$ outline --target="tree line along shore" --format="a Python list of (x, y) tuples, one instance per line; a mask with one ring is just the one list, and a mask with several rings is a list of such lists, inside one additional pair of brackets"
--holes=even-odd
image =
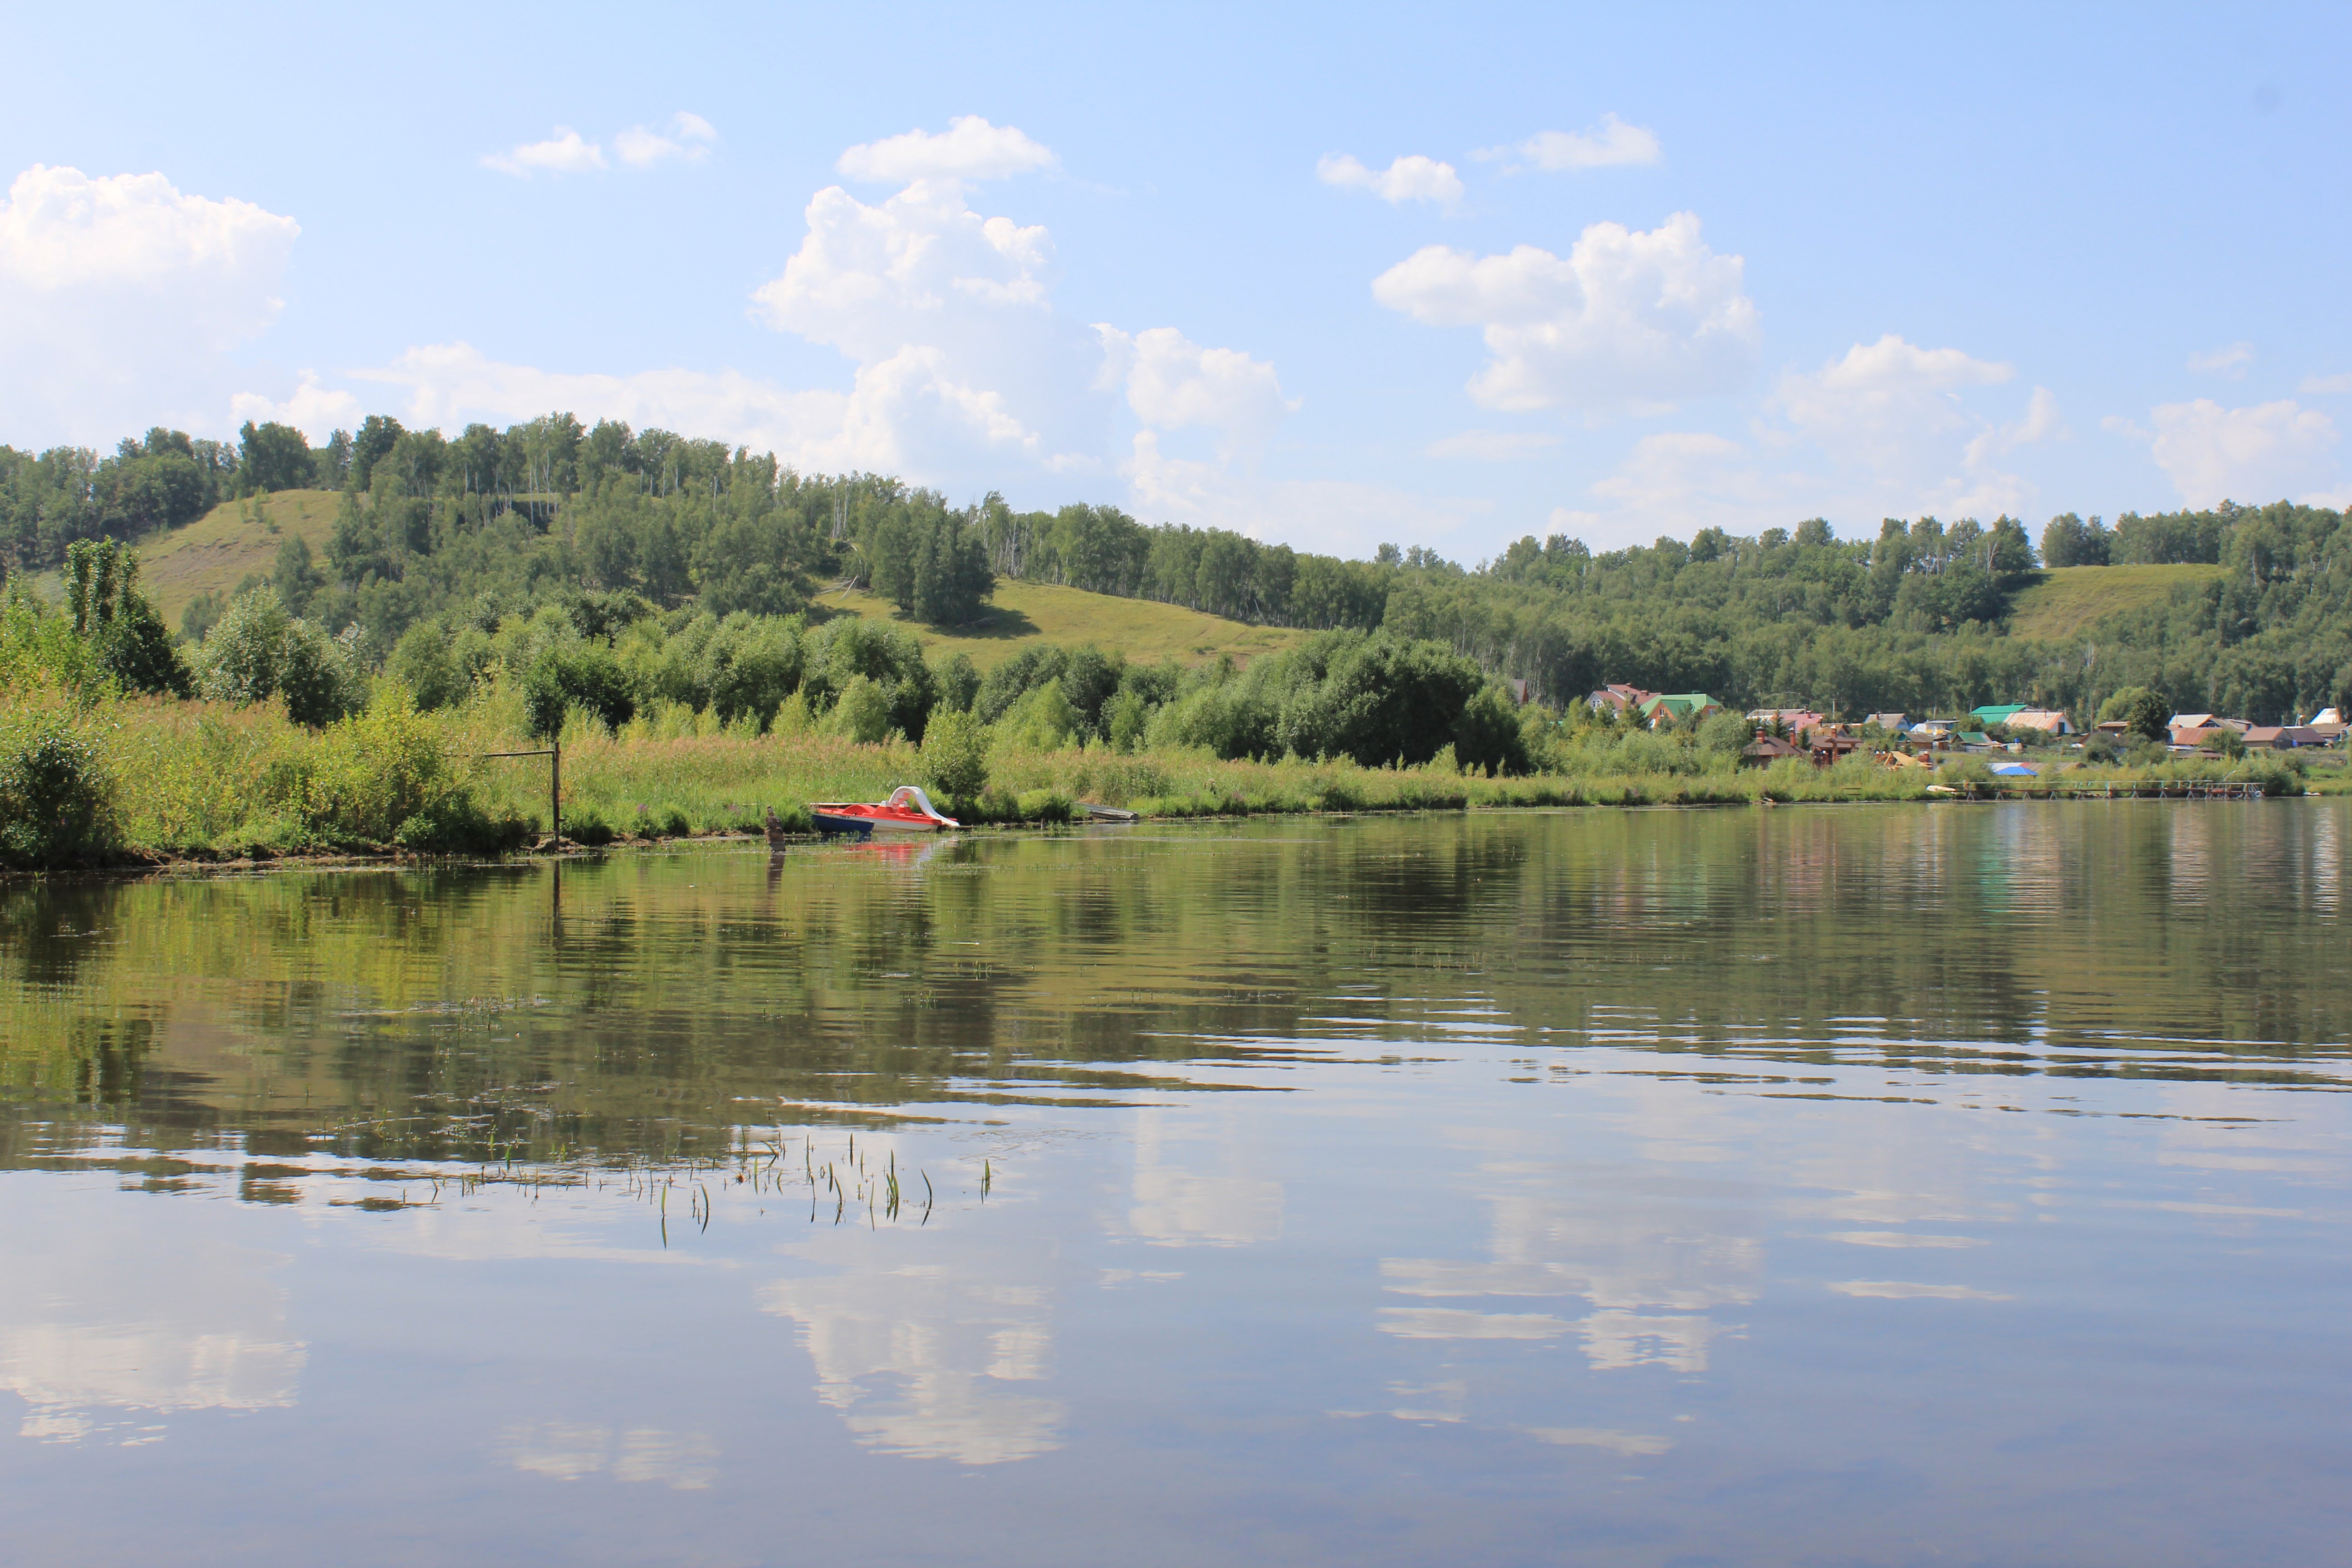
[[(247, 427), (236, 449), (157, 429), (108, 458), (0, 448), (0, 536), (13, 568), (0, 620), (0, 860), (17, 867), (376, 849), (491, 854), (546, 832), (545, 781), (495, 753), (563, 743), (565, 837), (583, 841), (740, 830), (820, 798), (873, 798), (897, 783), (923, 782), (976, 822), (1055, 821), (1085, 799), (1152, 814), (1914, 797), (1933, 782), (1872, 758), (1748, 765), (1756, 727), (1735, 715), (1622, 717), (1581, 700), (1605, 679), (1843, 710), (1972, 706), (2013, 693), (2080, 712), (2224, 692), (2259, 718), (2335, 701), (2352, 678), (2336, 512), (2284, 506), (2098, 522), (2062, 515), (2042, 531), (2043, 550), (2076, 574), (2103, 569), (2082, 557), (2196, 569), (2063, 647), (2006, 630), (2015, 602), (2051, 579), (2021, 522), (1889, 521), (1873, 542), (1838, 542), (1822, 523), (1596, 554), (1557, 536), (1466, 571), (1421, 548), (1339, 562), (1213, 531), (1146, 527), (1107, 507), (1018, 514), (994, 496), (967, 509), (881, 476), (808, 477), (716, 444), (554, 416), (502, 433), (477, 426), (455, 441), (377, 420), (317, 451), (284, 426)], [(969, 625), (1006, 577), (1291, 628), (1287, 645), (1243, 663), (1129, 660), (1117, 646), (1024, 645), (983, 671), (965, 651), (925, 650), (910, 627)], [(320, 550), (290, 532), (261, 573), (194, 596), (170, 628), (140, 582), (140, 556), (211, 503), (262, 521), (271, 491), (331, 486), (334, 521)], [(2066, 759), (2114, 779), (2245, 778), (2273, 794), (2305, 787), (2302, 759), (2159, 756), (2143, 748)], [(865, 587), (897, 607), (891, 621), (828, 610), (827, 587)], [(1979, 785), (1979, 758), (1940, 769), (1945, 787)]]

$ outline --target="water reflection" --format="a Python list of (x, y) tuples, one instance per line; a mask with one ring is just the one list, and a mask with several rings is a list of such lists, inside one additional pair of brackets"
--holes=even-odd
[(677, 1490), (706, 1490), (712, 1485), (719, 1447), (709, 1436), (698, 1434), (682, 1435), (646, 1427), (617, 1432), (607, 1426), (558, 1420), (513, 1426), (501, 1434), (496, 1451), (517, 1470), (565, 1482), (602, 1474), (620, 1482), (652, 1482)]
[(1596, 1371), (1656, 1365), (1688, 1373), (1706, 1371), (1711, 1343), (1727, 1330), (1709, 1314), (1754, 1300), (1760, 1284), (1764, 1253), (1755, 1237), (1709, 1233), (1693, 1224), (1706, 1211), (1657, 1164), (1729, 1157), (1717, 1141), (1694, 1127), (1664, 1138), (1658, 1085), (1636, 1092), (1641, 1108), (1615, 1119), (1640, 1139), (1638, 1162), (1617, 1171), (1596, 1169), (1589, 1161), (1562, 1159), (1532, 1134), (1488, 1131), (1454, 1145), (1479, 1156), (1473, 1169), (1489, 1223), (1482, 1258), (1389, 1258), (1380, 1265), (1386, 1291), (1425, 1300), (1548, 1298), (1563, 1304), (1553, 1311), (1418, 1305), (1381, 1308), (1380, 1326), (1390, 1334), (1420, 1339), (1542, 1339), (1574, 1334)]
[(2304, 859), (2308, 879), (2308, 905), (2317, 913), (2333, 916), (2341, 914), (2342, 849), (2338, 820), (2333, 814), (2318, 816), (2311, 821), (2310, 842)]
[(1209, 1245), (1229, 1246), (1270, 1241), (1283, 1235), (1284, 1194), (1280, 1183), (1255, 1170), (1233, 1117), (1152, 1107), (1134, 1118), (1132, 1195), (1124, 1224), (1130, 1234), (1162, 1246)]
[[(2352, 1523), (2328, 1485), (2346, 1442), (2339, 1233), (2352, 1218), (2337, 887), (2346, 806), (2306, 804), (1552, 815), (1217, 826), (760, 854), (634, 855), (544, 868), (443, 869), (10, 889), (0, 911), (0, 1388), (23, 1405), (0, 1507), (76, 1521), (60, 1560), (170, 1561), (165, 1522), (233, 1499), (263, 1560), (394, 1540), (415, 1559), (548, 1549), (617, 1562), (765, 1560), (778, 1549), (912, 1561), (1521, 1562), (1563, 1540), (1597, 1563), (1860, 1561), (2160, 1560), (2193, 1523), (2245, 1562), (2312, 1562)], [(139, 1510), (92, 1506), (121, 1484), (119, 1447), (162, 1439), (217, 1457), (209, 1472), (143, 1471)], [(908, 1506), (926, 1466), (959, 1489), (951, 1507)]]
[(132, 1447), (165, 1436), (173, 1415), (194, 1411), (253, 1411), (295, 1405), (309, 1349), (288, 1327), (289, 1292), (277, 1278), (289, 1259), (187, 1224), (179, 1205), (154, 1200), (125, 1204), (107, 1190), (47, 1183), (37, 1193), (19, 1178), (0, 1207), (0, 1386), (26, 1402), (19, 1435), (46, 1442), (99, 1441)]
[(1045, 1379), (1053, 1348), (1046, 1294), (1036, 1288), (960, 1280), (936, 1265), (770, 1284), (759, 1293), (762, 1310), (794, 1321), (799, 1342), (815, 1366), (817, 1399), (838, 1413), (860, 1443), (886, 1453), (982, 1466), (1029, 1458), (1059, 1447), (1065, 1406), (1023, 1386)]
[[(758, 1288), (759, 1309), (789, 1321), (815, 1375), (815, 1398), (838, 1415), (858, 1444), (883, 1453), (983, 1467), (1032, 1458), (1060, 1447), (1066, 1406), (1039, 1387), (1053, 1372), (1055, 1263), (1027, 1226), (1012, 1241), (992, 1223), (986, 1241), (978, 1227), (929, 1229), (929, 1216), (895, 1231), (880, 1257), (873, 1214), (862, 1234), (856, 1225), (824, 1229), (786, 1247), (806, 1271)], [(865, 1168), (905, 1169), (935, 1191), (923, 1149), (908, 1138), (868, 1135), (860, 1141)], [(990, 1184), (998, 1215), (1034, 1200)]]

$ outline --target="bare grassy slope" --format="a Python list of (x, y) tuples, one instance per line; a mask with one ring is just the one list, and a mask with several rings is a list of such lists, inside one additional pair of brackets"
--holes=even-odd
[(148, 542), (141, 548), (141, 582), (167, 625), (176, 629), (185, 605), (209, 590), (226, 597), (248, 574), (267, 579), (284, 539), (293, 533), (307, 539), (315, 555), (322, 556), (337, 510), (338, 493), (325, 490), (290, 490), (268, 496), (258, 506), (251, 500), (225, 502), (184, 529)]
[(2052, 569), (2042, 574), (2040, 582), (2017, 593), (2011, 601), (2011, 634), (2025, 638), (2063, 641), (2078, 636), (2105, 616), (2164, 601), (2179, 584), (2209, 582), (2223, 570), (2213, 564), (2081, 566)]
[[(977, 624), (947, 631), (906, 622), (928, 651), (963, 651), (983, 671), (1039, 640), (1068, 646), (1091, 644), (1106, 651), (1119, 650), (1131, 661), (1150, 664), (1168, 657), (1187, 667), (1211, 661), (1228, 653), (1239, 663), (1287, 647), (1306, 634), (1292, 629), (1259, 626), (1151, 601), (1100, 595), (1067, 587), (1001, 580), (991, 610)], [(897, 612), (886, 602), (867, 594), (827, 592), (820, 596), (824, 605), (879, 618), (897, 619)]]

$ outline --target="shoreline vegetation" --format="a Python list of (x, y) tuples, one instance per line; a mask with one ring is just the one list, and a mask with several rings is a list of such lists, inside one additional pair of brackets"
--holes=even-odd
[[(1798, 757), (1759, 768), (1702, 745), (1700, 736), (1543, 718), (1546, 766), (1517, 773), (1463, 768), (1449, 747), (1420, 765), (1365, 766), (1349, 760), (1223, 759), (1202, 748), (1118, 751), (1106, 744), (1047, 743), (948, 714), (934, 715), (928, 746), (895, 735), (868, 742), (814, 723), (759, 728), (677, 708), (635, 718), (614, 730), (574, 708), (562, 728), (563, 840), (583, 848), (759, 834), (771, 808), (791, 832), (812, 833), (808, 801), (880, 798), (899, 783), (924, 783), (969, 827), (1068, 823), (1082, 802), (1120, 807), (1146, 819), (1524, 807), (1639, 807), (1934, 800), (1936, 785), (1967, 798), (2037, 798), (2100, 791), (2180, 794), (2232, 782), (2274, 795), (2352, 793), (2332, 770), (2308, 779), (2298, 757), (2190, 758), (2147, 765), (2072, 766), (2032, 779), (1993, 779), (1979, 757), (1952, 757), (1942, 768), (1890, 767), (1864, 752), (1823, 768)], [(289, 719), (279, 698), (249, 704), (175, 697), (15, 693), (1, 721), (21, 794), (26, 753), (59, 759), (75, 773), (62, 832), (47, 855), (17, 844), (8, 858), (19, 869), (193, 866), (425, 856), (480, 858), (547, 847), (548, 759), (486, 754), (541, 748), (523, 693), (494, 686), (457, 707), (420, 712), (404, 688), (381, 681), (364, 711), (315, 729)]]
[[(888, 476), (803, 474), (739, 447), (558, 413), (502, 432), (478, 425), (454, 438), (374, 416), (316, 451), (291, 427), (247, 425), (236, 447), (157, 427), (116, 451), (0, 452), (0, 867), (16, 870), (354, 854), (496, 856), (534, 847), (551, 827), (542, 763), (496, 755), (562, 746), (562, 837), (585, 846), (808, 826), (810, 801), (876, 798), (911, 782), (974, 826), (1066, 822), (1087, 802), (1158, 817), (1525, 806), (1696, 805), (2206, 789), (2296, 795), (2340, 765), (2292, 753), (2175, 754), (2162, 717), (2207, 708), (2266, 722), (2352, 698), (2352, 532), (2338, 511), (2287, 506), (2049, 523), (2038, 553), (2019, 519), (1885, 521), (1876, 540), (1840, 541), (1825, 521), (1595, 553), (1574, 538), (1525, 539), (1468, 570), (1419, 546), (1348, 561), (1085, 505), (1020, 513), (995, 494), (965, 507)], [(2129, 724), (2069, 749), (2041, 730), (1986, 736), (2032, 758), (1997, 780), (1983, 749), (1933, 761), (1872, 754), (1895, 738), (1865, 722), (1844, 760), (1769, 759), (1755, 713), (1967, 712), (2013, 700)], [(1596, 710), (1585, 695), (1612, 680), (1685, 694), (1649, 717)]]

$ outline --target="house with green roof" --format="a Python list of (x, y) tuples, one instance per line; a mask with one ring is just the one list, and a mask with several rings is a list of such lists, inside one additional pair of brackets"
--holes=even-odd
[(1981, 727), (1989, 728), (1994, 725), (2005, 725), (2015, 716), (2031, 709), (2031, 704), (1981, 706), (1971, 710), (1969, 716), (1979, 721)]
[(1642, 704), (1640, 710), (1652, 728), (1676, 722), (1694, 722), (1721, 710), (1721, 705), (1705, 693), (1654, 695)]

